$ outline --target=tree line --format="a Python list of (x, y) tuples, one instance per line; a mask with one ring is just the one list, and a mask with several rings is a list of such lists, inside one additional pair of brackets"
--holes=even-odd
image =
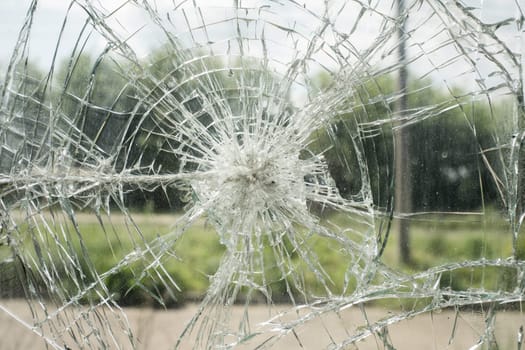
[[(387, 75), (365, 79), (353, 88), (348, 95), (346, 112), (332, 125), (316, 132), (314, 146), (319, 151), (323, 150), (331, 173), (341, 193), (346, 197), (358, 194), (365, 184), (369, 182), (375, 205), (388, 209), (394, 204), (389, 201), (394, 192), (394, 129), (400, 127), (407, 128), (409, 137), (410, 183), (412, 187), (412, 210), (418, 212), (435, 211), (459, 211), (480, 209), (484, 204), (494, 204), (498, 199), (494, 176), (489, 167), (501, 168), (496, 150), (498, 129), (496, 116), (505, 114), (505, 103), (493, 105), (473, 99), (458, 87), (447, 90), (436, 86), (432, 80), (410, 78), (408, 85), (408, 110), (403, 114), (407, 117), (400, 122), (394, 112), (394, 105), (397, 93), (395, 77)], [(317, 77), (321, 90), (330, 86), (332, 79), (327, 75), (321, 75)], [(357, 130), (353, 138), (350, 130)]]
[[(186, 78), (179, 68), (180, 58), (172, 52), (160, 50), (152, 54), (145, 66), (148, 72), (131, 84), (123, 71), (132, 68), (121, 67), (113, 60), (101, 58), (97, 60), (85, 54), (63, 62), (54, 74), (52, 90), (46, 82), (48, 77), (35, 66), (27, 63), (17, 70), (19, 78), (15, 80), (20, 96), (15, 96), (9, 106), (11, 115), (16, 115), (15, 123), (29, 141), (22, 146), (21, 136), (14, 133), (4, 135), (4, 142), (19, 143), (30, 157), (37, 159), (48, 143), (38, 141), (50, 136), (45, 133), (49, 113), (39, 102), (50, 96), (62, 114), (67, 116), (67, 125), (56, 125), (68, 133), (69, 141), (59, 146), (66, 147), (79, 164), (87, 165), (91, 161), (90, 154), (117, 154), (116, 168), (142, 167), (161, 168), (163, 172), (179, 172), (181, 166), (179, 157), (170, 151), (177, 148), (173, 140), (162, 136), (167, 132), (174, 132), (154, 120), (140, 120), (150, 100), (161, 98), (168, 90), (173, 98), (194, 114), (203, 124), (210, 123), (209, 116), (201, 112), (203, 102), (197, 97), (187, 98), (197, 82), (182, 86), (183, 91), (168, 87)], [(477, 209), (484, 203), (492, 203), (498, 198), (492, 175), (485, 163), (497, 164), (496, 155), (483, 152), (496, 147), (494, 108), (498, 108), (482, 102), (471, 102), (459, 87), (447, 90), (435, 87), (431, 79), (410, 79), (408, 93), (409, 110), (404, 125), (409, 131), (411, 181), (414, 211), (456, 211)], [(393, 129), (400, 126), (392, 111), (396, 93), (394, 77), (386, 74), (375, 78), (364, 79), (347, 94), (348, 109), (326, 128), (312, 131), (311, 149), (323, 153), (332, 176), (341, 194), (347, 198), (356, 195), (369, 184), (376, 206), (388, 208), (393, 186)], [(180, 208), (185, 204), (181, 192), (173, 187), (132, 188), (125, 189), (125, 199), (130, 206), (160, 211)], [(227, 88), (232, 86), (226, 69), (217, 69), (213, 76), (216, 85)], [(223, 68), (221, 61), (209, 59), (206, 63), (197, 61), (190, 70), (196, 72), (211, 68)], [(318, 74), (313, 80), (317, 82), (319, 93), (331, 86), (332, 80), (328, 75)], [(3, 169), (14, 166), (15, 155), (10, 155), (4, 150), (1, 155), (0, 165)], [(228, 101), (235, 110), (235, 99)], [(141, 92), (136, 89), (141, 86), (145, 89)]]

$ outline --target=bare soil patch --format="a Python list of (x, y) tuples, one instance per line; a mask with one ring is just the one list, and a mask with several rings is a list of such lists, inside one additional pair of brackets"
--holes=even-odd
[[(484, 315), (478, 311), (462, 311), (458, 315), (450, 309), (438, 313), (422, 315), (391, 325), (388, 329), (388, 337), (397, 349), (467, 349), (475, 345), (484, 334), (485, 328)], [(183, 308), (168, 310), (159, 310), (147, 308), (128, 308), (124, 310), (137, 341), (136, 349), (172, 349), (187, 323), (197, 311), (198, 304), (189, 304)], [(273, 349), (325, 349), (332, 341), (339, 342), (366, 329), (365, 315), (357, 308), (353, 308), (336, 315), (330, 315), (317, 318), (296, 329), (296, 334), (290, 333), (274, 344)], [(34, 349), (46, 349), (45, 343), (38, 334), (39, 330), (32, 330), (18, 322), (23, 321), (32, 324), (30, 311), (25, 300), (0, 300), (0, 305), (4, 310), (0, 312), (0, 349), (5, 350)], [(499, 312), (496, 318), (495, 334), (500, 349), (516, 349), (518, 328), (525, 323), (525, 315), (520, 311)], [(273, 335), (271, 326), (260, 324), (277, 312), (289, 310), (289, 306), (285, 305), (274, 306), (271, 310), (267, 305), (255, 305), (249, 308), (250, 323), (252, 328), (269, 331), (250, 339), (245, 345), (236, 348), (241, 349), (253, 349), (263, 341)], [(347, 349), (384, 349), (381, 340), (376, 336), (371, 336), (353, 346)], [(370, 322), (392, 315), (388, 310), (369, 306), (366, 310), (366, 316)], [(243, 306), (233, 306), (233, 320), (240, 321), (244, 311)], [(126, 335), (122, 334), (115, 334), (117, 342), (122, 341), (124, 350), (131, 347), (126, 345)], [(183, 345), (181, 349), (196, 349), (191, 341)], [(67, 345), (72, 349), (76, 349), (75, 344), (57, 344), (61, 346)], [(17, 322), (6, 310), (20, 318)], [(117, 319), (113, 328), (120, 330)]]

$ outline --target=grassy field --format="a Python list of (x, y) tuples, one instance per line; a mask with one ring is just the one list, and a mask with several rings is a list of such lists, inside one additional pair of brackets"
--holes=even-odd
[[(108, 271), (131, 252), (145, 247), (145, 243), (172, 231), (178, 214), (135, 214), (133, 222), (126, 221), (123, 215), (117, 214), (99, 221), (94, 215), (80, 213), (78, 217), (78, 233), (71, 224), (60, 225), (60, 223), (69, 222), (67, 218), (55, 217), (53, 226), (44, 227), (43, 222), (52, 222), (49, 217), (35, 218), (34, 222), (26, 222), (19, 227), (20, 244), (27, 246), (26, 253), (35, 256), (42, 255), (34, 241), (45, 241), (48, 251), (41, 259), (56, 267), (57, 273), (64, 275), (64, 287), (74, 294), (77, 287), (80, 291), (84, 286), (75, 286), (67, 277), (79, 272), (60, 271), (60, 267), (52, 263), (68, 257), (62, 247), (68, 247), (77, 251), (84, 250), (90, 257), (77, 262), (84, 271), (96, 271), (84, 278), (86, 285), (96, 279), (98, 274)], [(392, 230), (381, 261), (388, 266), (408, 272), (422, 271), (440, 264), (485, 258), (508, 258), (512, 253), (512, 237), (509, 227), (501, 216), (492, 212), (485, 215), (422, 215), (411, 218), (411, 242), (412, 262), (406, 266), (399, 263), (397, 232)], [(209, 277), (215, 273), (225, 250), (211, 225), (204, 220), (200, 220), (186, 231), (174, 245), (175, 255), (169, 255), (162, 262), (167, 272), (181, 288), (167, 306), (178, 305), (188, 299), (197, 299), (204, 295), (209, 283)], [(152, 290), (157, 294), (167, 298), (166, 289), (157, 279), (142, 275), (145, 266), (138, 262), (105, 277), (105, 283), (116, 299), (123, 305), (155, 304), (155, 300), (147, 291)], [(477, 269), (459, 269), (443, 275), (441, 280), (442, 286), (458, 290), (479, 287), (498, 290), (513, 289), (516, 270), (510, 269), (481, 268)], [(335, 282), (334, 289), (340, 292), (348, 262), (334, 241), (314, 236), (308, 241), (319, 257), (320, 262)], [(265, 253), (269, 262), (268, 276), (277, 299), (285, 293), (285, 285), (274, 262), (272, 267), (272, 254), (269, 248)], [(349, 224), (347, 218), (332, 214), (325, 221), (343, 228)], [(315, 289), (316, 277), (311, 273), (304, 273), (305, 283)], [(518, 258), (525, 259), (525, 238), (521, 235), (518, 252)], [(8, 253), (8, 247), (0, 247), (0, 258)], [(295, 254), (297, 266), (301, 269), (301, 259)]]

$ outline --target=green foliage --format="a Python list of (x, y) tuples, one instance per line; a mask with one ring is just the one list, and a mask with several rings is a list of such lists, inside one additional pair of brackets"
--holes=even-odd
[[(177, 120), (185, 110), (193, 115), (207, 128), (211, 117), (204, 111), (202, 98), (186, 98), (198, 89), (201, 95), (216, 99), (215, 92), (221, 91), (233, 113), (252, 113), (240, 104), (241, 97), (235, 87), (235, 78), (250, 81), (255, 85), (272, 85), (277, 80), (258, 62), (232, 62), (228, 68), (218, 59), (204, 53), (176, 52), (169, 45), (152, 52), (144, 66), (146, 70), (138, 71), (108, 56), (102, 56), (95, 60), (85, 53), (70, 59), (60, 66), (54, 80), (55, 84), (64, 86), (65, 93), (54, 98), (59, 109), (82, 132), (70, 134), (74, 141), (68, 144), (76, 158), (83, 163), (92, 161), (90, 153), (106, 152), (119, 154), (119, 159), (112, 160), (116, 169), (138, 167), (169, 173), (179, 172), (181, 165), (177, 152), (190, 151), (179, 149), (181, 143), (160, 135), (176, 133), (168, 119)], [(459, 87), (448, 91), (437, 87), (429, 80), (409, 80), (408, 117), (418, 121), (404, 126), (410, 133), (411, 179), (414, 211), (442, 210), (447, 211), (471, 210), (498, 200), (493, 179), (481, 157), (497, 168), (499, 164), (497, 152), (485, 153), (481, 151), (493, 148), (499, 132), (495, 115), (506, 113), (504, 104), (490, 106), (482, 102), (467, 101)], [(393, 118), (395, 81), (389, 74), (355, 82), (346, 99), (344, 111), (330, 127), (312, 132), (312, 152), (323, 152), (330, 172), (342, 195), (346, 197), (363, 196), (362, 189), (369, 183), (377, 207), (389, 208), (393, 185), (393, 128), (397, 123)], [(148, 202), (154, 203), (154, 211), (183, 207), (182, 193), (173, 187), (151, 188), (126, 188), (126, 204), (137, 209), (145, 208)], [(44, 77), (37, 67), (28, 65), (19, 72), (27, 94), (41, 100), (45, 92), (39, 86)], [(321, 93), (332, 88), (332, 77), (321, 74), (314, 79), (314, 91)], [(28, 99), (23, 106), (27, 115), (38, 114), (39, 107)], [(39, 128), (35, 125), (46, 120), (42, 117), (28, 127), (37, 133), (46, 128)], [(184, 55), (193, 55), (197, 58), (184, 64)], [(205, 71), (206, 77), (190, 79), (190, 72), (194, 77)], [(157, 107), (144, 117), (154, 100)], [(162, 106), (171, 106), (171, 110), (164, 110)]]
[(432, 236), (425, 245), (426, 247), (426, 251), (435, 256), (445, 256), (447, 255), (449, 250), (445, 239), (442, 235), (432, 235)]
[(474, 237), (476, 238), (471, 238), (467, 240), (464, 244), (463, 250), (468, 259), (474, 260), (479, 259), (483, 257), (492, 257), (493, 255), (491, 247), (487, 245), (485, 241), (480, 237)]
[[(500, 166), (495, 154), (483, 154), (483, 150), (494, 147), (497, 134), (494, 117), (497, 108), (482, 102), (468, 102), (459, 89), (447, 91), (437, 87), (429, 80), (413, 80), (409, 80), (407, 121), (404, 127), (409, 133), (409, 144), (411, 168), (412, 202), (414, 211), (454, 211), (478, 209), (484, 204), (494, 202), (497, 198), (493, 177), (483, 160), (482, 155), (493, 166)], [(392, 194), (394, 136), (393, 127), (400, 125), (393, 117), (395, 82), (391, 76), (386, 75), (374, 79), (364, 80), (349, 90), (346, 102), (349, 112), (339, 116), (340, 120), (330, 127), (314, 132), (312, 148), (316, 151), (324, 151), (328, 166), (341, 194), (346, 197), (360, 195), (364, 181), (369, 181), (375, 204), (380, 207), (387, 207)], [(323, 74), (316, 79), (319, 90), (330, 89), (331, 79)]]
[(517, 240), (516, 258), (520, 260), (525, 260), (525, 239), (523, 234), (521, 234), (518, 241)]
[(441, 275), (440, 284), (440, 288), (448, 288), (457, 291), (463, 291), (471, 289), (488, 290), (494, 290), (511, 292), (516, 288), (518, 280), (516, 270), (515, 268), (489, 267), (478, 267), (474, 268), (459, 268), (445, 272)]
[[(515, 268), (486, 267), (464, 268), (459, 265), (467, 260), (506, 258), (512, 255), (512, 237), (502, 221), (493, 223), (485, 228), (479, 217), (452, 218), (445, 216), (429, 216), (423, 221), (413, 223), (412, 242), (415, 264), (411, 266), (400, 266), (396, 248), (398, 235), (392, 234), (382, 261), (386, 266), (411, 273), (422, 271), (443, 264), (458, 264), (455, 269), (442, 273), (440, 283), (441, 287), (459, 291), (475, 288), (490, 290), (514, 290), (518, 281)], [(168, 275), (174, 279), (181, 290), (170, 293), (159, 279), (143, 275), (145, 264), (139, 261), (106, 275), (103, 281), (114, 299), (121, 305), (138, 305), (178, 307), (188, 299), (200, 298), (207, 290), (210, 278), (216, 271), (225, 251), (213, 229), (205, 221), (198, 221), (173, 246), (176, 256), (168, 256), (162, 262)], [(134, 250), (136, 235), (117, 213), (104, 233), (99, 223), (81, 218), (79, 228), (84, 248), (81, 248), (79, 237), (71, 227), (67, 227), (66, 236), (52, 236), (49, 231), (49, 243), (59, 239), (66, 248), (75, 250), (86, 249), (76, 268), (67, 270), (60, 264), (61, 258), (53, 258), (53, 270), (62, 289), (71, 297), (87, 289), (101, 275), (114, 268), (121, 259)], [(275, 258), (272, 245), (266, 242), (263, 254), (265, 270), (265, 285), (269, 286), (274, 302), (290, 302), (289, 291), (300, 301), (302, 297), (298, 287), (305, 286), (315, 294), (324, 295), (324, 289), (319, 280), (294, 249), (287, 236), (282, 236), (283, 242), (295, 272), (302, 272), (302, 281), (292, 281), (289, 274), (283, 274)], [(328, 286), (339, 293), (352, 293), (357, 284), (348, 272), (350, 268), (346, 255), (328, 238), (313, 235), (305, 239), (332, 282)], [(27, 247), (24, 251), (25, 266), (20, 265), (20, 261), (4, 262), (1, 279), (4, 295), (21, 296), (22, 290), (20, 281), (24, 279), (24, 274), (41, 271), (27, 262), (32, 261), (40, 265), (45, 262), (28, 256), (37, 256), (31, 236), (35, 233), (35, 229), (21, 224), (20, 233), (24, 240), (17, 243)], [(174, 214), (152, 215), (136, 214), (136, 219), (144, 240), (148, 242), (165, 232), (169, 232), (169, 226), (178, 217)], [(323, 225), (347, 225), (347, 219), (337, 213), (323, 218)], [(51, 264), (52, 256), (57, 256), (63, 249), (49, 244), (46, 264)], [(46, 282), (42, 280), (32, 287), (41, 291), (41, 295), (48, 295)], [(525, 238), (518, 241), (518, 255), (525, 250)], [(100, 296), (93, 292), (83, 298), (96, 302)], [(73, 282), (72, 273), (80, 281), (81, 285)], [(33, 275), (33, 281), (40, 281), (38, 275)], [(344, 278), (348, 278), (348, 286), (343, 285)], [(40, 227), (41, 233), (48, 232)]]
[[(178, 119), (182, 110), (193, 113), (204, 126), (210, 125), (210, 116), (203, 109), (204, 101), (197, 98), (186, 100), (182, 97), (195, 89), (203, 89), (202, 82), (185, 75), (189, 71), (194, 75), (207, 69), (216, 68), (208, 76), (210, 84), (202, 96), (227, 87), (226, 99), (234, 114), (245, 112), (233, 80), (241, 76), (259, 86), (263, 80), (270, 85), (276, 80), (254, 61), (242, 66), (234, 62), (231, 72), (219, 61), (206, 55), (180, 70), (181, 57), (175, 52), (159, 50), (151, 55), (147, 71), (134, 73), (137, 78), (132, 87), (122, 72), (125, 68), (107, 56), (95, 61), (84, 54), (65, 63), (58, 71), (57, 81), (65, 86), (66, 94), (54, 96), (61, 110), (81, 132), (71, 132), (72, 141), (69, 145), (82, 166), (91, 161), (89, 153), (112, 153), (122, 140), (126, 140), (115, 162), (116, 169), (135, 167), (154, 169), (162, 173), (180, 172), (181, 164), (176, 151), (181, 145), (162, 136), (177, 132), (169, 127), (169, 118)], [(431, 85), (431, 81), (410, 81), (408, 118), (415, 116), (415, 122), (406, 124), (411, 136), (410, 141), (414, 211), (473, 209), (496, 200), (492, 179), (481, 159), (482, 151), (491, 148), (497, 135), (494, 117), (499, 106), (489, 107), (483, 103), (466, 103), (460, 90), (445, 92)], [(369, 181), (376, 206), (387, 207), (391, 197), (393, 168), (393, 127), (397, 124), (392, 120), (394, 80), (386, 75), (372, 80), (363, 79), (349, 94), (346, 100), (348, 107), (329, 127), (312, 132), (311, 151), (324, 154), (331, 174), (343, 196), (359, 199), (365, 186)], [(140, 278), (140, 266), (131, 266), (109, 275), (104, 282), (121, 305), (156, 304), (161, 297), (173, 306), (183, 301), (186, 295), (203, 295), (225, 249), (208, 229), (199, 226), (186, 233), (175, 247), (180, 256), (165, 263), (169, 274), (179, 283), (182, 291), (171, 300), (164, 285), (148, 278)], [(479, 227), (467, 228), (462, 225), (443, 223), (437, 231), (429, 235), (427, 229), (415, 226), (413, 249), (417, 263), (414, 269), (422, 270), (440, 263), (470, 259), (505, 257), (511, 254), (511, 248), (499, 249), (499, 235), (479, 237)], [(128, 236), (120, 234), (129, 229), (117, 224), (112, 234), (101, 232), (98, 224), (82, 226), (84, 242), (90, 255), (87, 261), (78, 262), (86, 273), (83, 289), (95, 280), (95, 276), (109, 270), (133, 247)], [(457, 290), (479, 287), (513, 289), (516, 279), (514, 269), (463, 269), (443, 273), (441, 285)], [(182, 206), (181, 195), (176, 188), (126, 188), (125, 204), (133, 208), (154, 212)], [(309, 242), (339, 292), (346, 288), (342, 284), (348, 269), (344, 254), (336, 250), (327, 239), (312, 238)], [(284, 296), (297, 289), (275, 262), (274, 254), (269, 246), (264, 253), (267, 283), (275, 296)], [(21, 70), (19, 82), (26, 93), (37, 101), (47, 98), (40, 82), (45, 78), (35, 67), (27, 66)], [(292, 263), (305, 274), (303, 283), (318, 293), (323, 288), (285, 237), (285, 245)], [(11, 108), (16, 108), (28, 115), (42, 115), (41, 106), (30, 99), (15, 99)], [(150, 100), (169, 99), (173, 110), (159, 110), (147, 112)], [(20, 121), (37, 135), (45, 118), (28, 119)], [(167, 227), (144, 226), (143, 231), (146, 240), (152, 239)], [(316, 81), (316, 89), (322, 91), (331, 87), (331, 77), (320, 75)], [(397, 257), (388, 249), (384, 258), (385, 263), (398, 268)], [(521, 237), (516, 250), (517, 257), (523, 259), (525, 255), (525, 240)], [(73, 295), (76, 286), (69, 282), (66, 271), (58, 271)], [(351, 224), (334, 214), (329, 217), (344, 227)], [(490, 154), (486, 154), (488, 161), (493, 165), (498, 161)], [(355, 281), (350, 281), (347, 287), (348, 293), (355, 287)], [(144, 113), (152, 113), (151, 118), (143, 118)], [(395, 234), (389, 243), (394, 244)]]
[(149, 294), (141, 288), (137, 286), (134, 281), (136, 280), (137, 276), (128, 269), (124, 269), (108, 277), (105, 282), (107, 287), (112, 293), (112, 298), (122, 306), (143, 305), (147, 303)]
[[(475, 105), (457, 107), (440, 113), (437, 117), (430, 118), (414, 124), (409, 127), (411, 137), (410, 142), (412, 165), (413, 204), (416, 210), (424, 211), (431, 210), (454, 211), (478, 209), (485, 203), (494, 202), (497, 198), (492, 177), (482, 159), (481, 150), (493, 147), (494, 126), (489, 117), (490, 113), (488, 107), (479, 103)], [(433, 94), (436, 105), (448, 99), (429, 89), (427, 94)], [(417, 98), (414, 103), (418, 106), (419, 102)]]
[[(0, 151), (0, 169), (7, 173), (11, 172), (16, 173), (18, 169), (30, 160), (41, 159), (41, 155), (50, 150), (43, 141), (46, 136), (46, 129), (50, 123), (48, 111), (46, 107), (46, 98), (47, 94), (46, 87), (47, 77), (38, 67), (30, 62), (26, 61), (17, 65), (12, 73), (12, 80), (9, 89), (18, 93), (7, 92), (0, 114), (0, 119), (3, 123), (9, 120), (9, 125), (2, 124), (2, 140), (4, 147)], [(4, 92), (3, 88), (9, 88), (0, 81), (0, 94)], [(27, 139), (32, 142), (23, 142)], [(9, 198), (9, 193), (4, 195)]]
[[(117, 171), (125, 168), (161, 169), (163, 173), (179, 172), (179, 160), (172, 150), (178, 146), (171, 141), (159, 136), (158, 121), (143, 117), (145, 112), (149, 107), (147, 97), (162, 94), (167, 88), (154, 78), (156, 74), (168, 74), (169, 69), (166, 64), (166, 57), (155, 60), (148, 65), (149, 72), (134, 72), (133, 67), (127, 66), (108, 56), (101, 56), (95, 61), (88, 55), (82, 54), (63, 63), (57, 73), (57, 83), (63, 86), (63, 94), (55, 97), (60, 110), (69, 121), (63, 127), (72, 122), (81, 132), (70, 132), (72, 139), (69, 143), (70, 151), (78, 161), (76, 165), (81, 167), (97, 161), (95, 157), (103, 158), (107, 154), (117, 154), (117, 159), (111, 159), (112, 165)], [(154, 186), (150, 188), (124, 187), (126, 205), (133, 209), (150, 208), (151, 202), (155, 211), (181, 207), (181, 193), (172, 186), (162, 187)], [(130, 79), (134, 74), (137, 79)]]

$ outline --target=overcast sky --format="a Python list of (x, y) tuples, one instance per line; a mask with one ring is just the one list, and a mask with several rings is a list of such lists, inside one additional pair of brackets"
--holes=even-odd
[[(62, 25), (67, 16), (66, 29), (57, 52), (59, 62), (70, 55), (87, 18), (86, 12), (77, 3), (69, 8), (70, 0), (40, 0), (33, 24), (29, 47), (29, 56), (34, 63), (47, 70), (53, 58)], [(145, 14), (144, 10), (124, 0), (92, 0), (94, 5), (106, 13), (116, 12), (107, 23), (116, 31), (121, 38), (130, 37), (129, 43), (138, 56), (144, 56), (154, 48), (162, 44), (165, 38), (158, 28)], [(0, 25), (0, 38), (2, 45), (0, 52), (0, 67), (5, 68), (13, 51), (20, 29), (25, 21), (30, 0), (0, 0), (0, 11), (2, 18)], [(486, 23), (492, 23), (516, 16), (524, 0), (469, 0), (468, 5), (482, 8), (475, 13)], [(352, 44), (361, 49), (366, 48), (377, 35), (379, 22), (372, 15), (357, 28), (360, 32), (352, 37)], [(101, 53), (108, 41), (89, 26), (83, 34), (81, 42), (87, 42), (86, 50), (95, 54)], [(229, 15), (226, 11), (220, 9), (220, 5), (232, 5), (232, 0), (201, 0), (196, 3), (213, 4), (217, 9), (205, 12), (206, 22), (211, 23)], [(278, 8), (275, 21), (283, 19), (307, 25), (312, 22), (308, 17), (308, 12), (290, 8), (289, 12)], [(525, 36), (523, 33), (520, 41), (516, 36), (517, 31), (513, 32), (511, 25), (498, 32), (517, 52), (521, 51), (521, 46), (525, 46)], [(267, 39), (275, 42), (273, 57), (291, 55), (286, 49), (287, 43), (279, 47), (279, 43), (287, 38), (266, 30)], [(163, 14), (181, 1), (163, 0), (151, 0), (150, 3), (158, 8)], [(231, 23), (214, 24), (206, 34), (211, 36), (234, 30)], [(321, 0), (307, 0), (306, 3), (309, 10), (320, 15), (323, 8)], [(420, 40), (426, 41), (425, 37), (434, 30), (432, 21), (419, 30)], [(353, 20), (352, 16), (358, 12), (349, 7), (346, 14), (338, 16), (343, 19), (348, 18), (346, 25), (350, 25)], [(440, 54), (436, 51), (434, 60), (446, 59), (447, 55), (455, 55), (452, 51), (441, 50)], [(199, 18), (184, 18), (181, 14), (181, 18), (169, 18), (174, 22), (193, 21), (198, 24)], [(381, 6), (391, 6), (392, 0), (379, 0)], [(251, 4), (261, 2), (250, 0), (244, 0)], [(411, 18), (412, 23), (417, 22), (417, 18)], [(341, 0), (333, 0), (341, 4)], [(428, 42), (421, 43), (429, 46)], [(414, 37), (414, 42), (419, 39)], [(300, 41), (297, 45), (301, 47)]]

